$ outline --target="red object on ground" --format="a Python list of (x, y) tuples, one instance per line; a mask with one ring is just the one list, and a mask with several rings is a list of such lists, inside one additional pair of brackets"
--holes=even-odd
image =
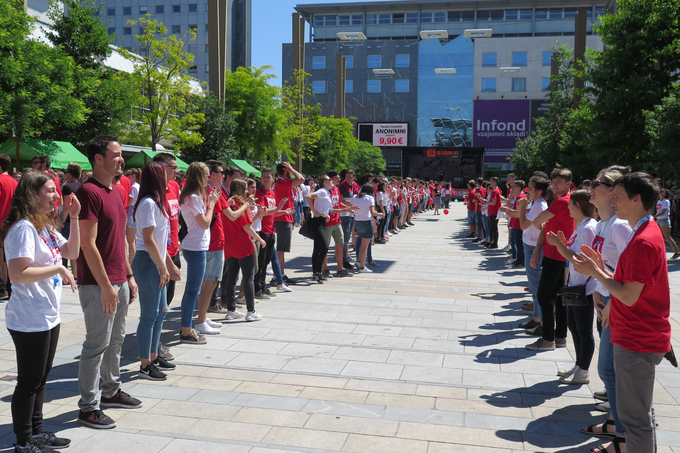
[(447, 215), (449, 214), (449, 210), (448, 209), (444, 209), (443, 212), (446, 216)]

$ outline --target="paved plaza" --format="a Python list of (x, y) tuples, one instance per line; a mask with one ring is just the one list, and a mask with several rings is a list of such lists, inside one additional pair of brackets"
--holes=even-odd
[[(178, 345), (179, 305), (183, 288), (180, 284), (165, 325), (164, 343), (171, 345), (177, 367), (164, 383), (139, 379), (135, 334), (139, 304), (131, 306), (123, 361), (125, 390), (145, 403), (140, 410), (106, 410), (118, 425), (116, 429), (99, 431), (77, 425), (77, 376), (84, 326), (77, 295), (66, 295), (62, 303), (62, 328), (58, 351), (48, 385), (44, 410), (47, 428), (73, 440), (69, 453), (191, 452), (268, 453), (281, 452), (452, 453), (533, 451), (584, 452), (599, 440), (582, 435), (579, 428), (605, 419), (602, 413), (594, 411), (593, 392), (604, 388), (596, 373), (596, 357), (591, 368), (590, 385), (572, 386), (559, 384), (555, 371), (573, 366), (574, 351), (570, 339), (567, 349), (536, 353), (523, 349), (532, 340), (516, 325), (525, 318), (519, 308), (529, 300), (523, 271), (504, 268), (505, 252), (484, 250), (466, 240), (465, 207), (457, 202), (448, 216), (427, 213), (414, 220), (415, 226), (392, 238), (388, 245), (374, 245), (373, 256), (380, 266), (375, 273), (333, 279), (322, 285), (301, 280), (292, 293), (280, 293), (276, 299), (260, 301), (257, 308), (265, 318), (257, 323), (230, 321), (219, 336), (210, 336), (207, 346)], [(658, 367), (655, 399), (660, 453), (680, 452), (680, 372), (665, 361)], [(3, 325), (0, 335), (0, 447), (5, 452), (14, 444), (10, 405), (16, 374), (13, 342)], [(293, 250), (286, 267), (291, 278), (310, 278), (312, 242), (295, 233)], [(680, 353), (680, 261), (669, 263), (671, 273), (673, 344)], [(501, 227), (502, 247), (508, 239), (504, 221)]]

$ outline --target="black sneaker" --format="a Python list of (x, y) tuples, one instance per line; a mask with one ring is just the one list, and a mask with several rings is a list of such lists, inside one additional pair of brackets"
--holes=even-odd
[(119, 408), (134, 409), (141, 408), (143, 404), (140, 400), (131, 396), (125, 392), (119, 389), (117, 393), (113, 397), (109, 398), (101, 397), (100, 407), (105, 409), (112, 408)]
[(157, 356), (156, 360), (152, 363), (158, 370), (165, 371), (171, 371), (175, 370), (176, 366), (175, 364), (170, 363), (164, 359), (160, 356)]
[(521, 323), (520, 323), (518, 327), (521, 328), (528, 329), (532, 329), (541, 324), (532, 319), (529, 320), (525, 322)]
[(272, 278), (269, 283), (270, 286), (277, 286), (277, 283), (275, 278)]
[(263, 290), (264, 293), (271, 298), (273, 298), (277, 297), (277, 294), (273, 292), (268, 288), (267, 288)]
[(540, 324), (532, 329), (529, 329), (525, 330), (525, 333), (532, 336), (538, 336), (542, 337), (543, 335), (543, 328)]
[(348, 261), (344, 261), (343, 263), (343, 267), (346, 269), (351, 269), (355, 266)]
[(37, 435), (33, 435), (33, 442), (38, 445), (43, 447), (47, 447), (55, 449), (65, 448), (69, 446), (72, 440), (65, 438), (59, 438), (53, 433), (49, 431), (43, 431)]
[(325, 279), (332, 278), (333, 278), (333, 275), (330, 273), (329, 269), (325, 269), (324, 271), (323, 269), (322, 275)]
[(290, 279), (285, 275), (283, 275), (283, 280), (284, 284), (288, 285), (288, 286), (292, 285), (296, 285), (298, 283), (294, 280)]
[(51, 448), (43, 445), (35, 441), (35, 439), (31, 442), (27, 443), (27, 445), (22, 447), (16, 444), (15, 443), (14, 453), (47, 453), (56, 452)]
[(83, 412), (81, 409), (78, 416), (78, 422), (86, 426), (96, 429), (110, 429), (116, 427), (116, 423), (112, 419), (106, 415), (100, 410), (96, 410), (89, 412)]
[(167, 376), (157, 368), (153, 363), (150, 363), (144, 368), (140, 366), (140, 370), (138, 376), (142, 378), (155, 381), (159, 381), (166, 380)]
[(354, 274), (345, 269), (342, 270), (337, 272), (336, 275), (338, 277), (353, 277)]

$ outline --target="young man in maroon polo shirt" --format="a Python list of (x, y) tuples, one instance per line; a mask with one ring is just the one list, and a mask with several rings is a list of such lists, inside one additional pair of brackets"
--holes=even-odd
[(656, 453), (656, 440), (654, 412), (652, 406), (655, 377), (655, 367), (671, 349), (670, 302), (670, 292), (665, 244), (662, 232), (650, 215), (658, 197), (659, 189), (651, 176), (643, 173), (631, 173), (616, 181), (613, 188), (613, 204), (618, 218), (625, 220), (633, 227), (633, 232), (613, 274), (604, 267), (601, 254), (583, 246), (580, 260), (574, 260), (573, 264), (579, 273), (597, 278), (611, 294), (608, 322), (611, 329), (611, 341), (614, 345), (614, 364), (616, 375), (616, 401), (620, 419), (625, 427), (625, 439), (617, 436), (613, 442), (618, 452), (623, 443), (627, 451), (637, 453)]
[[(283, 205), (284, 209), (294, 209), (294, 190), (304, 182), (304, 177), (293, 168), (289, 162), (278, 163), (276, 168), (278, 177), (273, 190), (276, 198), (276, 204), (280, 203), (282, 199), (288, 198), (288, 201)], [(286, 285), (296, 284), (296, 282), (288, 278), (285, 273), (285, 253), (291, 252), (291, 245), (294, 220), (293, 214), (287, 214), (276, 217), (274, 222), (277, 239), (276, 247), (280, 266), (283, 276), (283, 280)]]

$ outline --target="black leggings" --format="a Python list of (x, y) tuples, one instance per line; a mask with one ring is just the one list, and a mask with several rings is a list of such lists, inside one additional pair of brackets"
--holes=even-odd
[(387, 220), (387, 216), (385, 213), (384, 217), (380, 218), (379, 223), (378, 221), (377, 233), (378, 239), (384, 239), (384, 235), (385, 227)]
[(255, 259), (254, 253), (243, 258), (238, 258), (232, 257), (228, 258), (225, 264), (227, 268), (226, 285), (226, 295), (224, 291), (221, 297), (226, 298), (227, 306), (227, 310), (232, 311), (236, 310), (235, 296), (234, 295), (236, 283), (240, 269), (242, 273), (242, 278), (241, 287), (243, 288), (248, 312), (255, 312), (254, 291), (254, 281)]
[[(174, 297), (175, 289), (176, 282), (174, 280), (170, 280), (167, 285), (167, 301), (168, 307), (172, 301)], [(173, 257), (171, 257), (174, 264), (181, 270), (181, 265), (180, 254), (178, 253)]]
[(314, 241), (314, 246), (312, 256), (312, 267), (313, 273), (318, 274), (322, 272), (324, 259), (327, 255), (329, 249), (325, 231), (326, 217), (312, 217), (308, 227)]
[(587, 297), (588, 305), (584, 306), (567, 306), (567, 322), (570, 333), (571, 331), (576, 353), (576, 363), (582, 370), (588, 370), (595, 350), (595, 344), (593, 334), (594, 305), (593, 296), (589, 294)]
[(32, 436), (40, 433), (43, 429), (43, 405), (47, 378), (51, 370), (60, 332), (60, 324), (48, 331), (34, 332), (21, 332), (8, 329), (15, 345), (17, 361), (17, 384), (11, 402), (11, 408), (14, 430), (18, 445), (23, 446), (32, 440)]
[(263, 291), (267, 288), (266, 281), (266, 270), (271, 260), (272, 253), (275, 243), (275, 234), (267, 234), (259, 232), (259, 236), (266, 242), (266, 246), (261, 248), (258, 257), (258, 271), (255, 275), (254, 280), (254, 290), (257, 292)]
[(550, 342), (555, 341), (555, 337), (560, 338), (566, 338), (567, 330), (567, 323), (566, 308), (561, 304), (561, 299), (556, 297), (557, 291), (564, 286), (565, 278), (565, 262), (545, 257), (543, 257), (541, 276), (537, 292), (537, 298), (541, 308), (543, 323), (543, 339)]
[(488, 216), (489, 220), (489, 240), (492, 244), (497, 245), (498, 241), (498, 220), (496, 215), (490, 215)]

